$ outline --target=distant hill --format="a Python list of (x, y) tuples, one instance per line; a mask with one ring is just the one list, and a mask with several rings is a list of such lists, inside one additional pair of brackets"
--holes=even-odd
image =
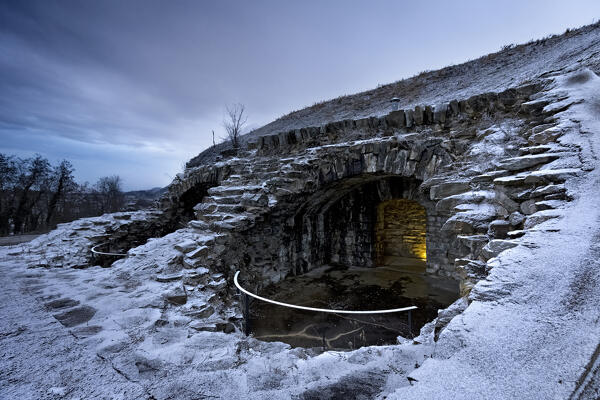
[(150, 208), (154, 207), (157, 200), (159, 200), (162, 195), (167, 192), (167, 188), (156, 187), (146, 190), (129, 191), (124, 193), (125, 199), (126, 209), (131, 211), (143, 209)]

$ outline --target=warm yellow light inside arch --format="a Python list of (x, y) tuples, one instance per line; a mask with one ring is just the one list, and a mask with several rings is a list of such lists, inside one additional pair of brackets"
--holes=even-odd
[(426, 251), (426, 244), (424, 241), (423, 243), (419, 245), (419, 250), (417, 251), (417, 255), (421, 260), (426, 261), (427, 256)]
[(377, 208), (376, 238), (375, 255), (377, 265), (397, 265), (410, 264), (412, 260), (421, 263), (427, 260), (426, 235), (427, 221), (425, 208), (415, 201), (406, 199), (392, 199), (379, 204)]

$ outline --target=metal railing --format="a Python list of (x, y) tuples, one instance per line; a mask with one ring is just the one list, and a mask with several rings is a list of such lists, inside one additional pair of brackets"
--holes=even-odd
[(117, 257), (121, 256), (125, 257), (129, 254), (125, 253), (121, 253), (103, 252), (96, 249), (99, 247), (104, 245), (111, 244), (108, 242), (103, 242), (92, 247), (91, 250), (93, 256), (98, 255), (109, 256), (113, 256)]
[(319, 308), (302, 306), (278, 301), (263, 297), (249, 291), (241, 286), (238, 279), (240, 271), (237, 271), (234, 276), (234, 283), (238, 290), (244, 294), (244, 328), (246, 336), (250, 334), (250, 322), (249, 297), (265, 302), (284, 307), (307, 311), (319, 312), (337, 314), (382, 314), (403, 312), (407, 312), (407, 322), (409, 333), (412, 329), (412, 318), (411, 311), (419, 308), (415, 306), (411, 306), (399, 308), (374, 310), (346, 310)]

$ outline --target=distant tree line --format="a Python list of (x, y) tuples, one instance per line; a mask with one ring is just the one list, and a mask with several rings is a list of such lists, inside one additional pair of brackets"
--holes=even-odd
[(67, 222), (79, 218), (99, 215), (120, 210), (124, 207), (124, 197), (121, 186), (121, 178), (115, 175), (100, 178), (95, 185), (76, 183), (73, 175), (74, 169), (70, 161), (64, 160), (56, 165), (51, 165), (48, 160), (39, 155), (29, 158), (22, 158), (0, 153), (0, 235), (21, 234), (29, 232), (47, 231), (54, 228), (57, 223)]

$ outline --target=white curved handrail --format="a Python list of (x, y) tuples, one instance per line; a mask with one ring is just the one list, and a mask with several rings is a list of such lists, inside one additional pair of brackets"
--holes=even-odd
[(413, 310), (419, 308), (415, 306), (411, 306), (402, 308), (378, 310), (364, 311), (341, 310), (327, 309), (308, 307), (290, 304), (268, 299), (257, 295), (248, 291), (241, 286), (238, 281), (238, 276), (241, 271), (237, 271), (234, 276), (234, 284), (240, 291), (252, 297), (262, 301), (281, 306), (303, 310), (321, 312), (341, 314), (378, 314), (400, 312)]
[(104, 242), (96, 245), (91, 248), (91, 252), (94, 254), (102, 255), (117, 256), (127, 256), (128, 254), (113, 253), (107, 252), (103, 252), (96, 250), (96, 246), (97, 247), (104, 245), (109, 243), (108, 242)]

